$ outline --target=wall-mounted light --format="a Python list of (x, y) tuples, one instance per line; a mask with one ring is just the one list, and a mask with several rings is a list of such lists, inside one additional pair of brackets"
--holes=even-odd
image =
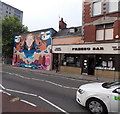
[(115, 38), (118, 39), (119, 37), (119, 35), (116, 35)]
[(102, 58), (103, 57), (99, 57), (100, 61)]
[(110, 57), (109, 60), (112, 60), (114, 58)]

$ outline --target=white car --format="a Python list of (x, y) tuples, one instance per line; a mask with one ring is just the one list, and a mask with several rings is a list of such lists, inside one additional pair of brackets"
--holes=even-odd
[(79, 87), (76, 93), (76, 101), (81, 105), (87, 108), (91, 113), (96, 114), (107, 114), (109, 112), (120, 112), (120, 82), (114, 81), (116, 82), (110, 82), (100, 83), (96, 82), (98, 83), (93, 83), (85, 84)]

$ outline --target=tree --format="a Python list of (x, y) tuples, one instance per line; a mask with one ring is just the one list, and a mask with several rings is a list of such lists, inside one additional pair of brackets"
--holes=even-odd
[(19, 20), (17, 16), (9, 16), (11, 17), (6, 17), (3, 19), (2, 20), (2, 55), (6, 58), (12, 58), (13, 52), (14, 41), (14, 37), (17, 35), (19, 35), (28, 31), (28, 28), (26, 26), (22, 25), (22, 24)]

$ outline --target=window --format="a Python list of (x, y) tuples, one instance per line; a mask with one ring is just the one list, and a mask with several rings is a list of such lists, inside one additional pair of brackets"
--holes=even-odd
[(113, 38), (113, 23), (109, 23), (111, 24), (97, 25), (96, 28), (96, 41), (107, 40), (112, 40)]
[(63, 56), (62, 54), (61, 63), (62, 61), (62, 66), (67, 66), (76, 67), (80, 67), (80, 55), (68, 54), (64, 54)]
[(96, 40), (103, 40), (104, 38), (104, 30), (97, 30), (96, 33)]
[(109, 0), (109, 9), (108, 7), (109, 12), (108, 10), (109, 13), (118, 11), (119, 10), (118, 5), (119, 7), (119, 0)]
[(115, 56), (113, 55), (96, 55), (96, 68), (101, 69), (115, 70), (114, 59), (115, 61)]
[(94, 2), (93, 5), (93, 16), (101, 15), (102, 13), (102, 2)]
[(113, 28), (109, 29), (105, 29), (105, 40), (112, 40), (113, 38)]

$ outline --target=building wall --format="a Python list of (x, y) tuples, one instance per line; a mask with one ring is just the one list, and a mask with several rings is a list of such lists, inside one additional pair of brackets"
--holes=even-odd
[(11, 16), (16, 15), (21, 22), (22, 22), (23, 16), (23, 11), (20, 10), (7, 4), (3, 2), (1, 2), (2, 10), (2, 18)]
[[(97, 63), (100, 59), (100, 57), (98, 59), (97, 56), (105, 56), (104, 57), (103, 62), (104, 64), (104, 60), (105, 61), (109, 62), (107, 64), (112, 60), (107, 60), (107, 58), (112, 58), (110, 57), (114, 56), (112, 62), (113, 60), (113, 66), (116, 68), (112, 70), (112, 69), (103, 68), (106, 67), (102, 64), (101, 64), (102, 66), (101, 67), (97, 67), (97, 64), (95, 64), (95, 71), (94, 75), (98, 76), (99, 77), (107, 77), (116, 78), (114, 79), (120, 78), (120, 66), (119, 68), (120, 60), (120, 51), (119, 53), (120, 48), (119, 44), (120, 40), (120, 11), (116, 10), (113, 12), (108, 13), (109, 8), (107, 7), (109, 6), (108, 2), (105, 1), (107, 0), (84, 0), (83, 3), (83, 27), (84, 39), (85, 43), (92, 42), (93, 44), (97, 43), (102, 46), (105, 44), (106, 45), (104, 49), (106, 48), (111, 49), (108, 47), (112, 46), (112, 50), (108, 52), (107, 50), (104, 50), (104, 53), (98, 51), (98, 53), (96, 52), (94, 53), (96, 57), (95, 63), (96, 61)], [(101, 12), (101, 14), (95, 15), (93, 17), (93, 11), (97, 11), (97, 7), (96, 6), (96, 10), (94, 10), (93, 5), (96, 2), (100, 2), (98, 1), (102, 1)], [(107, 29), (112, 29), (113, 31), (113, 37), (111, 34), (110, 38), (112, 39), (107, 38), (105, 39), (106, 32), (105, 31), (105, 30), (109, 30)], [(96, 33), (100, 30), (102, 30), (104, 31), (103, 33), (104, 35), (102, 36), (99, 32), (99, 37), (101, 37), (101, 39), (98, 38), (97, 40), (96, 35), (97, 37)], [(106, 25), (112, 23), (113, 23), (113, 26), (107, 28)], [(110, 44), (111, 43), (116, 43), (116, 46), (115, 46), (111, 44), (110, 46), (106, 46)], [(101, 27), (97, 25), (104, 25), (104, 27), (102, 28), (98, 28)], [(89, 56), (90, 53), (85, 53)], [(118, 51), (116, 54), (113, 52)], [(109, 54), (113, 54), (112, 56)], [(103, 37), (104, 36), (104, 39)]]
[(80, 39), (82, 39), (82, 37), (80, 37), (76, 36), (78, 37), (73, 37), (59, 38), (53, 39), (52, 45), (53, 43), (53, 45), (57, 45), (62, 44), (60, 45), (65, 44), (77, 44), (84, 43), (84, 41)]
[(65, 72), (67, 72), (77, 74), (81, 74), (81, 68), (74, 67), (64, 66), (60, 66), (60, 71)]
[(120, 72), (116, 71), (104, 70), (95, 70), (95, 75), (99, 78), (104, 77), (118, 80), (120, 77)]
[(24, 34), (20, 36), (16, 36), (14, 40), (15, 41), (14, 46), (14, 51), (12, 65), (16, 66), (25, 67), (33, 68), (37, 69), (50, 70), (51, 66), (51, 33), (50, 31), (47, 31), (43, 32), (36, 32)]
[(120, 36), (120, 14), (119, 12), (109, 13), (107, 13), (107, 7), (106, 3), (102, 5), (105, 5), (103, 6), (102, 6), (103, 14), (98, 16), (94, 16), (93, 18), (92, 13), (92, 2), (94, 1), (90, 2), (92, 1), (87, 1), (83, 3), (83, 24), (84, 38), (85, 42), (95, 42), (96, 26), (97, 25), (108, 23), (112, 23), (113, 21), (114, 25), (114, 37), (113, 41), (118, 40), (120, 40), (120, 37), (119, 38), (115, 39), (115, 36), (118, 35)]
[(2, 2), (0, 0), (0, 20), (2, 17)]

